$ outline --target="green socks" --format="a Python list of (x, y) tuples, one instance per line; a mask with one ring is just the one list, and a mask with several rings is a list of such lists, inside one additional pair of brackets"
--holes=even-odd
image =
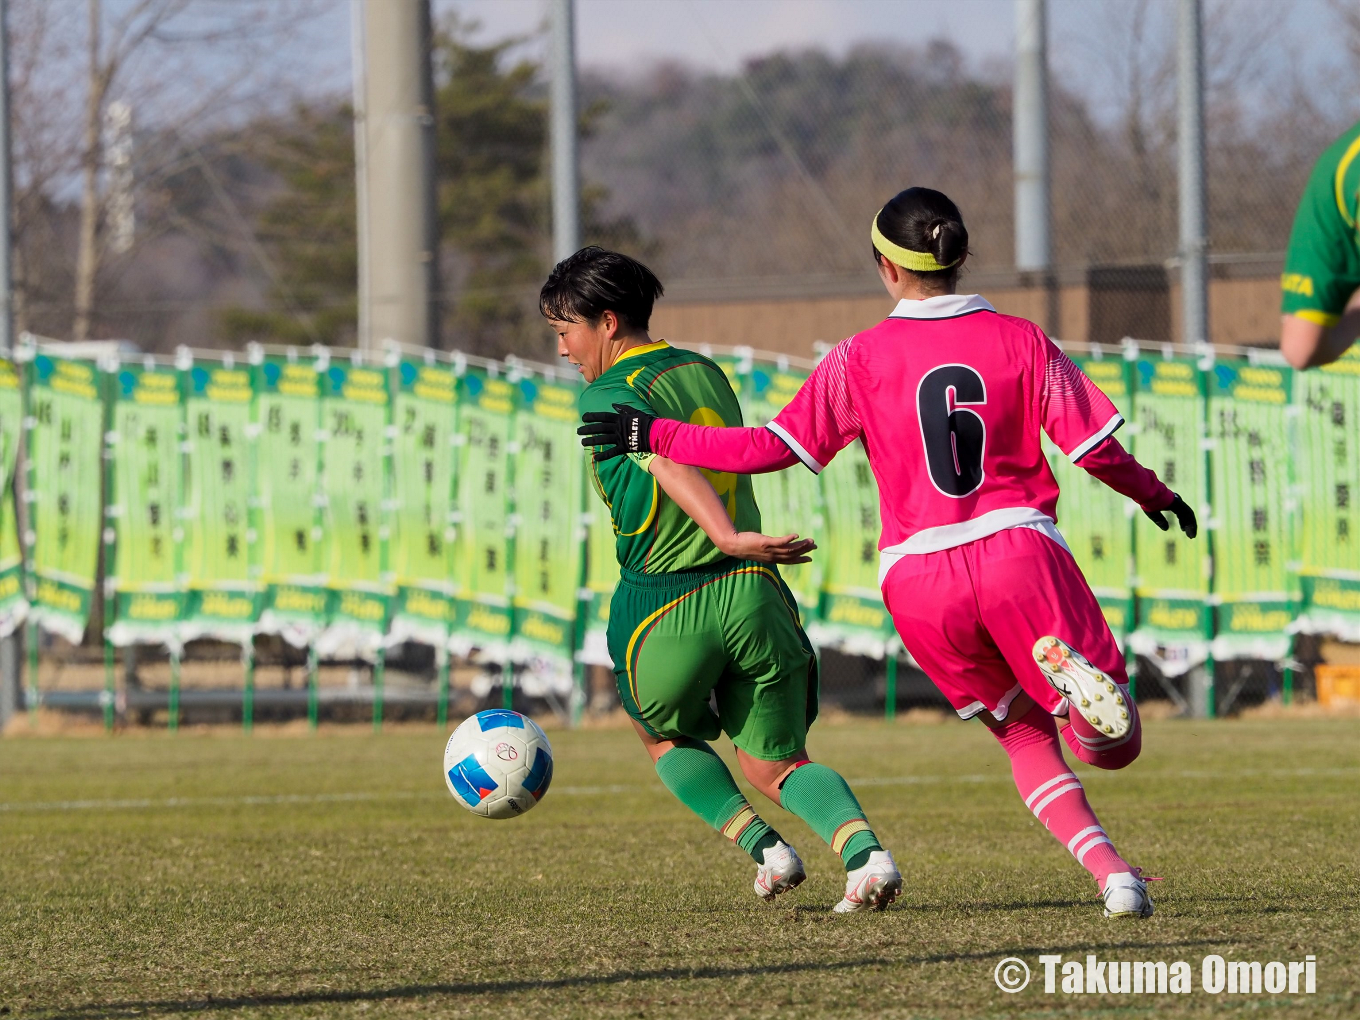
[(764, 864), (764, 851), (780, 841), (780, 835), (757, 815), (736, 785), (728, 767), (708, 745), (674, 747), (655, 762), (656, 772), (663, 783), (678, 799), (711, 826), (744, 850), (759, 864)]
[(860, 805), (845, 780), (836, 771), (817, 763), (811, 762), (800, 766), (788, 775), (780, 790), (782, 806), (802, 819), (841, 857), (848, 872), (866, 864), (872, 851), (882, 849), (867, 821)]

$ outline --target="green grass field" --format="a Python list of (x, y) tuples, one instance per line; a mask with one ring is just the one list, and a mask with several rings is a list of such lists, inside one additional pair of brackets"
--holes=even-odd
[[(853, 722), (817, 726), (811, 751), (849, 777), (908, 879), (904, 900), (884, 915), (831, 916), (842, 882), (838, 860), (792, 815), (757, 804), (804, 853), (812, 878), (773, 907), (751, 895), (751, 861), (693, 818), (662, 789), (630, 731), (552, 732), (557, 769), (552, 791), (530, 816), (493, 823), (461, 811), (445, 793), (439, 772), (444, 736), (432, 729), (308, 736), (166, 735), (0, 740), (0, 1013), (11, 1017), (238, 1016), (749, 1017), (1224, 1014), (1339, 1017), (1360, 1011), (1360, 719), (1149, 722), (1143, 758), (1124, 774), (1083, 773), (1093, 803), (1123, 851), (1156, 876), (1157, 916), (1142, 922), (1103, 920), (1089, 878), (1018, 802), (1004, 757), (980, 725)], [(1190, 961), (1196, 992), (1182, 996), (1044, 995), (1036, 957), (1047, 951), (1082, 960), (1089, 950), (1104, 959)], [(1209, 952), (1240, 960), (1317, 960), (1317, 995), (1231, 996), (1200, 992), (1200, 959)], [(1037, 980), (1016, 996), (997, 991), (992, 970), (1004, 956), (1025, 958)]]

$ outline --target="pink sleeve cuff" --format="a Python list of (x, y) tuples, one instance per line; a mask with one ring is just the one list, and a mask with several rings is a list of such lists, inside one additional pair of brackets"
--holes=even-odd
[(1131, 499), (1144, 510), (1157, 511), (1167, 509), (1175, 498), (1173, 493), (1157, 476), (1155, 472), (1139, 464), (1134, 457), (1125, 450), (1116, 438), (1110, 436), (1077, 461), (1078, 465), (1109, 487)]
[(668, 419), (658, 419), (651, 425), (650, 442), (653, 452), (679, 463), (717, 471), (752, 474), (781, 470), (800, 462), (797, 457), (786, 444), (765, 427), (729, 428), (692, 425)]

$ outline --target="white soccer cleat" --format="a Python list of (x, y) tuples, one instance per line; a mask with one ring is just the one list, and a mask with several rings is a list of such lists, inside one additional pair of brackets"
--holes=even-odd
[(1117, 739), (1128, 734), (1132, 724), (1131, 712), (1124, 692), (1114, 681), (1094, 666), (1083, 656), (1057, 637), (1047, 636), (1039, 639), (1033, 647), (1033, 657), (1048, 681), (1090, 725), (1106, 738)]
[(755, 894), (767, 902), (773, 902), (777, 896), (794, 888), (803, 882), (806, 877), (804, 865), (794, 849), (781, 841), (763, 851), (765, 863), (758, 865), (754, 886)]
[(1154, 912), (1154, 905), (1148, 890), (1147, 881), (1137, 871), (1111, 874), (1107, 878), (1102, 897), (1104, 904), (1104, 916), (1108, 918), (1123, 917), (1151, 917)]
[(883, 911), (902, 893), (903, 879), (890, 852), (885, 850), (871, 851), (868, 862), (862, 867), (847, 874), (846, 891), (843, 899), (833, 909), (837, 914), (870, 910)]

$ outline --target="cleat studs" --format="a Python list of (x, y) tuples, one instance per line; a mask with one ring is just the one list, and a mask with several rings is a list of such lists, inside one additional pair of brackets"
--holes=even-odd
[(1095, 693), (1093, 698), (1097, 701), (1101, 701), (1104, 700), (1102, 695), (1099, 693)]
[(1113, 734), (1113, 725), (1106, 724), (1103, 728), (1104, 732), (1108, 734)]
[(1128, 719), (1129, 715), (1127, 711), (1121, 710), (1119, 714), (1121, 719)]
[(1090, 701), (1086, 699), (1082, 699), (1080, 703), (1081, 707), (1085, 708), (1090, 706)]

